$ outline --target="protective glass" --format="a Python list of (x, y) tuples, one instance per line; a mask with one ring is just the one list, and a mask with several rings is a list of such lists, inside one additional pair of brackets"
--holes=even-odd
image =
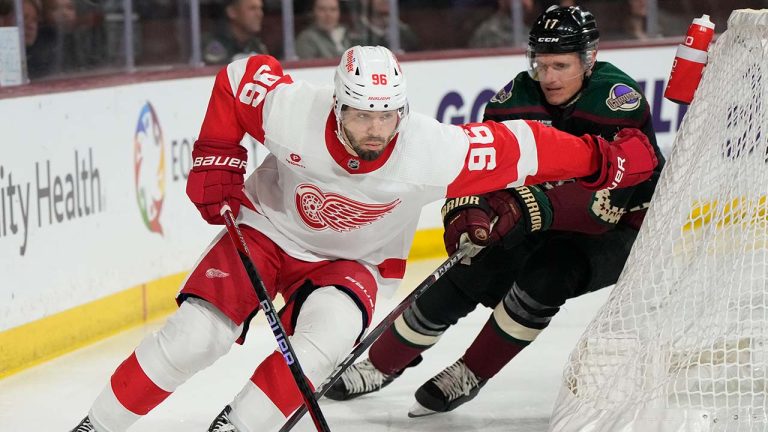
[(404, 109), (385, 111), (368, 111), (353, 109), (346, 109), (341, 111), (341, 123), (347, 128), (356, 130), (363, 129), (367, 129), (374, 126), (377, 126), (383, 129), (391, 128), (392, 132), (398, 128)]
[(565, 81), (581, 77), (591, 69), (594, 57), (594, 50), (590, 50), (574, 53), (549, 54), (545, 53), (538, 54), (529, 48), (526, 55), (528, 62), (528, 73), (533, 80), (539, 81), (547, 77), (552, 74), (561, 81)]

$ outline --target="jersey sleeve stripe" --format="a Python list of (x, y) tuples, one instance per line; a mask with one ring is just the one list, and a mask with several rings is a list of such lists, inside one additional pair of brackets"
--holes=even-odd
[(538, 171), (538, 154), (535, 137), (530, 127), (525, 121), (519, 120), (511, 120), (502, 122), (517, 138), (520, 151), (520, 155), (517, 166), (518, 178), (515, 182), (508, 184), (507, 187), (512, 187), (524, 185), (528, 176), (535, 176)]
[(237, 60), (227, 65), (227, 73), (232, 92), (233, 95), (237, 95), (239, 87), (245, 72), (247, 65), (248, 59), (247, 57), (242, 59)]

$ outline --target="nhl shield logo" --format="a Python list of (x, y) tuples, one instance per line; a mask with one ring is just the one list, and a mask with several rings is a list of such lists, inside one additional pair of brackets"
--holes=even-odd
[(359, 160), (355, 159), (349, 159), (347, 165), (349, 169), (355, 170), (359, 169), (360, 164)]

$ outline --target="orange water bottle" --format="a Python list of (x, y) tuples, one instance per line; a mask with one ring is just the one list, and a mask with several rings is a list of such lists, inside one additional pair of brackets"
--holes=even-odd
[(683, 104), (690, 104), (701, 79), (704, 68), (707, 62), (707, 52), (713, 37), (715, 25), (710, 20), (709, 16), (705, 14), (698, 18), (694, 19), (687, 32), (684, 43), (679, 45), (673, 63), (664, 97), (676, 103)]

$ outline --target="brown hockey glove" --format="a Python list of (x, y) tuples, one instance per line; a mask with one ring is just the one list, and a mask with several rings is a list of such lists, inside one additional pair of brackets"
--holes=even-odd
[(492, 242), (503, 240), (505, 248), (509, 248), (518, 244), (526, 234), (548, 229), (552, 222), (553, 214), (550, 202), (543, 190), (536, 186), (521, 186), (513, 188), (491, 192), (484, 195), (497, 218), (490, 236)]
[(446, 249), (449, 254), (453, 254), (463, 242), (469, 241), (477, 247), (470, 253), (470, 257), (474, 256), (484, 247), (503, 240), (505, 247), (511, 247), (517, 244), (525, 234), (548, 229), (552, 222), (552, 210), (549, 200), (542, 190), (535, 186), (522, 186), (515, 188), (490, 192), (482, 195), (449, 199), (443, 207), (442, 212), (445, 230), (444, 239)]
[(473, 256), (481, 249), (490, 243), (491, 221), (494, 216), (490, 206), (484, 197), (475, 195), (448, 199), (441, 209), (445, 231), (444, 240), (446, 250), (451, 256), (465, 240), (479, 247), (468, 255)]
[(630, 187), (649, 179), (658, 163), (656, 154), (647, 136), (637, 129), (627, 127), (616, 134), (614, 141), (609, 142), (598, 136), (586, 136), (592, 139), (601, 155), (600, 167), (594, 175), (577, 180), (583, 187), (589, 190), (598, 190)]

